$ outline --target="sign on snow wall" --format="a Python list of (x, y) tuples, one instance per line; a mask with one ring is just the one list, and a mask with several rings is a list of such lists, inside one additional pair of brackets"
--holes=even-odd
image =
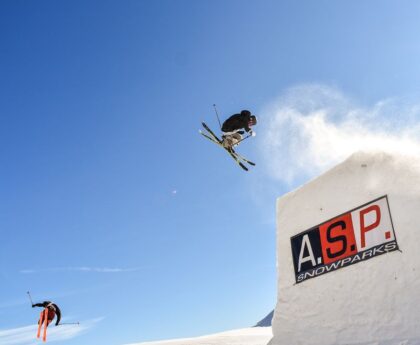
[(300, 283), (307, 279), (316, 277), (333, 271), (398, 249), (398, 245), (395, 236), (387, 196), (384, 196), (324, 222), (291, 238), (291, 243), (296, 283)]
[(360, 153), (351, 156), (347, 160), (297, 189), (277, 199), (277, 301), (272, 322), (273, 338), (268, 345), (420, 345), (420, 249), (420, 157), (387, 154), (380, 152)]

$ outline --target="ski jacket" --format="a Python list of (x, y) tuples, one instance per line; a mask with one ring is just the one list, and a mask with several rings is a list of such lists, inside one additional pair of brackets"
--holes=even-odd
[(248, 111), (243, 111), (239, 114), (235, 114), (231, 116), (226, 120), (224, 122), (222, 126), (222, 131), (226, 133), (227, 132), (232, 132), (243, 128), (247, 132), (248, 132), (252, 129), (249, 127), (249, 123), (251, 118), (251, 113)]
[(44, 301), (44, 302), (31, 305), (34, 307), (40, 307), (47, 308), (51, 311), (52, 311), (56, 314), (57, 318), (55, 325), (57, 326), (59, 323), (61, 319), (61, 312), (59, 308), (56, 304), (49, 301)]

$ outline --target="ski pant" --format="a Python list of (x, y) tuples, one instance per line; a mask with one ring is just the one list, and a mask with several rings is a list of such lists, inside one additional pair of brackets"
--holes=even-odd
[[(54, 310), (48, 309), (47, 324), (48, 326), (54, 318), (55, 316), (56, 315)], [(44, 315), (43, 313), (39, 321), (38, 320), (38, 324), (42, 324), (44, 321)]]

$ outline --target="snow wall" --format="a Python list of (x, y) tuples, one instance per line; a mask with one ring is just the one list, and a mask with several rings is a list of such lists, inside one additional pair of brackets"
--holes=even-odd
[(405, 345), (420, 344), (420, 159), (381, 153), (361, 153), (353, 155), (344, 162), (309, 183), (277, 200), (277, 242), (278, 298), (273, 320), (273, 337), (268, 345), (334, 345), (345, 344), (384, 345)]

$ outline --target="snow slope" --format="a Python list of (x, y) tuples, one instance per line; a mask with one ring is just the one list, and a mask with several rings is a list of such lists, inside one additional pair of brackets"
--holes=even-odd
[(228, 331), (200, 337), (179, 339), (153, 342), (146, 342), (126, 345), (266, 345), (272, 336), (271, 327), (251, 327), (253, 328), (248, 328)]

